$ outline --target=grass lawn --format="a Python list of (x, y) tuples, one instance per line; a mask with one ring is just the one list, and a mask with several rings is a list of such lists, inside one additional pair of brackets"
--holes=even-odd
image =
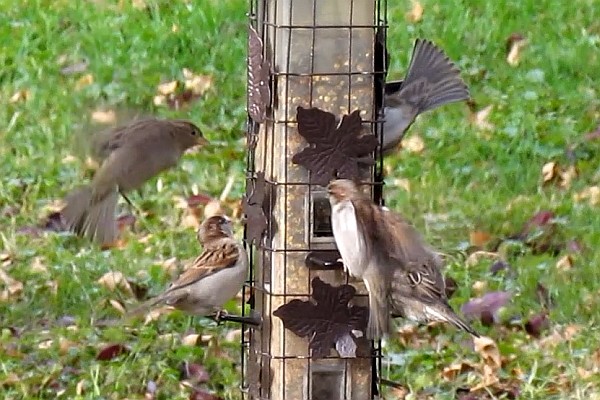
[[(156, 294), (170, 279), (169, 267), (198, 254), (193, 225), (180, 200), (194, 194), (220, 195), (230, 175), (235, 181), (225, 203), (233, 203), (244, 192), (246, 2), (240, 0), (150, 1), (141, 9), (126, 1), (32, 1), (0, 0), (0, 135), (0, 329), (0, 392), (4, 398), (131, 398), (187, 399), (193, 390), (182, 383), (182, 365), (192, 366), (188, 383), (205, 388), (225, 399), (239, 399), (239, 337), (233, 326), (193, 320), (177, 312), (133, 329), (93, 326), (99, 320), (119, 317), (118, 305), (135, 303), (124, 284), (115, 289), (97, 282), (108, 271), (119, 271), (138, 285)], [(410, 391), (408, 398), (454, 398), (457, 389), (477, 386), (485, 379), (499, 379), (478, 393), (505, 397), (513, 386), (527, 399), (600, 398), (599, 264), (600, 222), (600, 169), (596, 154), (600, 148), (600, 133), (586, 137), (600, 122), (600, 10), (596, 1), (512, 0), (501, 2), (420, 0), (424, 12), (419, 22), (407, 22), (405, 14), (413, 8), (410, 2), (388, 0), (390, 25), (388, 46), (393, 58), (389, 78), (402, 78), (415, 37), (427, 37), (442, 47), (461, 68), (479, 111), (493, 106), (489, 115), (471, 113), (465, 104), (447, 106), (420, 119), (410, 130), (413, 151), (406, 149), (387, 159), (386, 204), (410, 217), (433, 245), (451, 256), (448, 271), (460, 287), (450, 301), (457, 309), (470, 299), (494, 291), (510, 291), (510, 300), (498, 316), (501, 323), (475, 327), (493, 340), (484, 349), (475, 350), (466, 335), (448, 327), (401, 328), (401, 334), (387, 342), (384, 378), (400, 382), (406, 389), (387, 392), (390, 399)], [(77, 183), (90, 177), (78, 144), (93, 128), (90, 117), (100, 110), (116, 110), (117, 117), (143, 113), (192, 119), (215, 144), (205, 151), (186, 156), (179, 169), (164, 173), (130, 198), (147, 213), (120, 248), (104, 252), (69, 234), (24, 232), (56, 209), (57, 202)], [(184, 67), (197, 76), (213, 79), (201, 98), (177, 110), (154, 103), (159, 83), (185, 80)], [(521, 241), (499, 241), (522, 231), (525, 224), (538, 212), (551, 211), (554, 217), (548, 224), (530, 229), (527, 246)], [(516, 32), (528, 39), (516, 67), (506, 62), (506, 39)], [(496, 250), (511, 267), (492, 275), (490, 258), (465, 260), (475, 250)], [(518, 324), (541, 318), (540, 283), (553, 300), (546, 323), (529, 325), (530, 335)], [(127, 345), (127, 353), (106, 361), (96, 360), (99, 351), (114, 343)], [(185, 345), (194, 340), (190, 333), (201, 333), (200, 346)]]

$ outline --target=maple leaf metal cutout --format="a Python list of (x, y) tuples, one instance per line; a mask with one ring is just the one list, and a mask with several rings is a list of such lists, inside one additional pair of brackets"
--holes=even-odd
[(353, 334), (355, 330), (365, 331), (368, 318), (368, 308), (361, 306), (348, 306), (349, 301), (355, 296), (356, 289), (352, 286), (346, 284), (335, 287), (324, 282), (316, 276), (312, 281), (312, 301), (304, 301), (295, 299), (279, 307), (273, 314), (281, 319), (285, 327), (298, 336), (310, 338), (311, 357), (320, 358), (328, 356), (331, 348), (336, 348), (342, 357), (356, 357), (355, 350), (359, 338)]
[(264, 232), (267, 227), (267, 219), (264, 212), (263, 207), (265, 196), (265, 184), (264, 172), (258, 172), (253, 184), (248, 183), (246, 187), (246, 193), (242, 200), (242, 211), (246, 216), (246, 220), (245, 224), (246, 228), (246, 239), (249, 244), (260, 243)]
[(334, 115), (316, 108), (306, 109), (298, 106), (297, 111), (298, 132), (308, 141), (309, 146), (293, 156), (292, 162), (303, 166), (311, 172), (311, 181), (322, 186), (326, 186), (332, 178), (338, 178), (355, 179), (359, 177), (359, 164), (365, 164), (369, 165), (374, 163), (371, 153), (377, 148), (378, 141), (375, 135), (370, 134), (362, 135), (362, 122), (359, 109), (348, 115), (344, 115), (338, 126)]
[(270, 91), (269, 87), (270, 69), (270, 65), (268, 61), (264, 60), (263, 53), (263, 44), (261, 39), (256, 30), (251, 26), (249, 26), (248, 47), (248, 57), (247, 61), (248, 75), (247, 93), (248, 99), (248, 113), (254, 122), (261, 124), (265, 119), (267, 107), (270, 101)]

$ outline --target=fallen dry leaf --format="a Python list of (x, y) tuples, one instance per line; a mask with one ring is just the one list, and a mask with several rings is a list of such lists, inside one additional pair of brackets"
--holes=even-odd
[(112, 299), (110, 299), (109, 302), (111, 306), (117, 310), (120, 314), (125, 315), (126, 313), (126, 311), (124, 307), (119, 301)]
[(488, 119), (494, 107), (493, 105), (489, 105), (478, 111), (472, 111), (470, 115), (470, 120), (473, 125), (482, 130), (492, 130), (496, 127), (488, 121)]
[(77, 343), (74, 342), (67, 339), (63, 337), (62, 336), (59, 340), (59, 353), (62, 355), (66, 355), (69, 351), (70, 349), (75, 348), (77, 347)]
[(477, 369), (477, 365), (472, 363), (468, 361), (461, 361), (444, 368), (442, 372), (442, 376), (445, 380), (449, 381), (453, 381), (461, 374)]
[(15, 103), (23, 101), (26, 101), (30, 96), (30, 91), (28, 90), (19, 90), (13, 94), (9, 99), (9, 103)]
[(573, 195), (574, 200), (578, 202), (585, 200), (592, 206), (596, 206), (600, 204), (600, 186), (591, 186), (586, 188), (580, 192)]
[(174, 93), (178, 87), (179, 83), (176, 79), (172, 81), (163, 83), (158, 85), (157, 90), (160, 95), (166, 96)]
[(5, 287), (0, 293), (0, 302), (4, 302), (18, 298), (22, 294), (24, 286), (23, 283), (11, 277), (2, 269), (0, 269), (0, 282), (2, 282)]
[(130, 284), (126, 278), (121, 272), (117, 271), (112, 271), (104, 274), (97, 282), (101, 285), (112, 291), (119, 289), (123, 291), (132, 297), (135, 295)]
[(147, 312), (144, 321), (144, 325), (148, 325), (150, 323), (159, 319), (161, 315), (170, 313), (174, 311), (174, 307), (165, 305), (165, 306), (154, 308)]
[(102, 361), (108, 361), (113, 359), (123, 354), (127, 354), (130, 350), (125, 346), (121, 344), (111, 344), (101, 349), (97, 355), (95, 359)]
[(75, 82), (75, 90), (79, 90), (94, 83), (94, 78), (92, 74), (86, 74), (81, 77)]
[(413, 134), (404, 139), (401, 143), (401, 147), (412, 153), (420, 153), (425, 149), (425, 144), (423, 140), (419, 135)]
[(208, 382), (210, 379), (210, 375), (204, 366), (200, 364), (196, 363), (190, 363), (186, 361), (180, 367), (180, 380), (186, 380), (193, 384), (199, 384)]
[(470, 242), (472, 246), (480, 247), (484, 247), (490, 240), (491, 239), (491, 235), (487, 232), (483, 231), (471, 231), (469, 235)]
[(557, 162), (553, 161), (547, 163), (542, 166), (542, 174), (543, 182), (546, 183), (550, 182), (554, 180), (558, 174), (559, 168)]
[(568, 189), (571, 185), (572, 181), (578, 176), (578, 171), (576, 167), (572, 165), (565, 168), (561, 167), (558, 163), (554, 161), (550, 161), (542, 166), (542, 179), (544, 185), (551, 183), (553, 183), (563, 188)]
[(203, 95), (212, 85), (212, 77), (208, 75), (197, 75), (188, 69), (184, 67), (183, 73), (185, 80), (184, 85), (185, 89), (189, 89), (194, 95), (199, 96)]
[(481, 251), (475, 251), (469, 255), (465, 263), (467, 267), (471, 267), (476, 265), (480, 263), (481, 261), (486, 259), (489, 260), (495, 260), (500, 259), (500, 258), (499, 254), (493, 252)]
[(541, 333), (549, 328), (549, 321), (547, 313), (548, 312), (544, 312), (531, 316), (525, 324), (525, 329), (527, 333), (536, 338), (540, 337)]
[(117, 118), (114, 110), (110, 109), (111, 110), (96, 110), (92, 112), (91, 118), (94, 122), (102, 124), (111, 124), (115, 123)]
[(47, 273), (48, 271), (47, 267), (44, 262), (44, 258), (40, 256), (35, 256), (31, 264), (30, 269), (31, 272), (40, 273)]
[(197, 334), (191, 334), (184, 336), (182, 339), (182, 344), (185, 346), (197, 346), (200, 339), (201, 339), (201, 335)]
[(405, 16), (407, 21), (412, 23), (416, 23), (422, 20), (424, 12), (424, 9), (422, 5), (419, 1), (415, 0), (411, 0), (411, 10), (406, 13)]
[(527, 39), (521, 34), (517, 33), (512, 33), (507, 40), (507, 55), (506, 59), (509, 65), (513, 66), (517, 66), (519, 63), (522, 49), (524, 48), (527, 43)]
[(221, 201), (217, 200), (212, 200), (205, 206), (204, 211), (204, 218), (208, 218), (215, 215), (224, 213), (223, 212), (222, 205), (221, 206)]
[(478, 338), (476, 337), (473, 338), (474, 345), (474, 349), (480, 356), (483, 362), (487, 365), (494, 371), (500, 369), (502, 365), (500, 352), (497, 345), (495, 341), (489, 337), (482, 336)]
[(496, 291), (487, 293), (481, 297), (472, 299), (466, 303), (461, 307), (461, 311), (465, 317), (473, 319), (480, 319), (484, 317), (491, 317), (495, 323), (500, 322), (498, 314), (499, 310), (506, 305), (512, 296), (510, 292), (500, 291)]
[(572, 255), (568, 254), (562, 257), (557, 261), (556, 268), (561, 271), (567, 271), (573, 268), (574, 261)]

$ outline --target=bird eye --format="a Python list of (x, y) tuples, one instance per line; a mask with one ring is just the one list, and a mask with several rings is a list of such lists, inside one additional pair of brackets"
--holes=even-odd
[(191, 135), (195, 136), (193, 135), (196, 135), (197, 131), (196, 133), (196, 129), (192, 129), (191, 134)]

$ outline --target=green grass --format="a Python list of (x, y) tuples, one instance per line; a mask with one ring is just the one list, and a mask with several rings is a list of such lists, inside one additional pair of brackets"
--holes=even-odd
[[(188, 196), (195, 185), (202, 191), (218, 197), (229, 175), (236, 177), (230, 199), (239, 198), (243, 192), (244, 164), (246, 1), (151, 1), (147, 10), (134, 9), (128, 1), (30, 1), (0, 0), (0, 37), (5, 38), (0, 57), (0, 209), (14, 211), (0, 215), (1, 252), (11, 259), (3, 268), (13, 278), (26, 284), (20, 297), (0, 304), (0, 384), (5, 398), (77, 398), (142, 398), (149, 380), (158, 383), (157, 399), (189, 398), (190, 389), (180, 387), (179, 366), (185, 361), (201, 362), (213, 376), (205, 386), (227, 399), (236, 398), (239, 380), (238, 343), (224, 340), (227, 329), (174, 314), (135, 330), (93, 327), (94, 320), (119, 316), (106, 300), (124, 298), (95, 283), (107, 271), (118, 270), (157, 293), (170, 279), (160, 265), (171, 256), (184, 261), (197, 253), (193, 230), (181, 226), (173, 196)], [(582, 378), (577, 367), (591, 370), (600, 337), (598, 313), (600, 217), (596, 206), (574, 201), (572, 196), (600, 180), (597, 158), (599, 143), (583, 141), (584, 134), (595, 129), (600, 119), (600, 12), (594, 0), (565, 3), (557, 0), (493, 1), (423, 0), (424, 18), (414, 25), (403, 19), (410, 2), (389, 1), (389, 49), (393, 56), (390, 78), (402, 78), (415, 37), (426, 37), (440, 45), (461, 68), (479, 108), (494, 105), (489, 121), (496, 127), (487, 133), (469, 123), (466, 105), (451, 105), (422, 117), (410, 131), (424, 139), (425, 149), (420, 155), (403, 151), (385, 161), (389, 172), (385, 195), (387, 204), (409, 216), (435, 246), (448, 254), (467, 247), (470, 231), (481, 230), (501, 238), (516, 232), (537, 210), (552, 210), (563, 220), (559, 238), (575, 239), (586, 247), (568, 272), (555, 268), (560, 255), (521, 253), (509, 258), (517, 277), (491, 277), (486, 260), (468, 269), (457, 256), (448, 268), (461, 287), (451, 302), (457, 307), (476, 294), (471, 285), (478, 281), (486, 282), (488, 290), (512, 290), (514, 295), (506, 313), (526, 317), (541, 311), (534, 292), (538, 281), (548, 287), (558, 304), (550, 313), (550, 329), (535, 340), (522, 331), (476, 326), (482, 333), (496, 340), (506, 361), (500, 377), (518, 381), (523, 398), (592, 398), (600, 395), (598, 377)], [(81, 161), (62, 162), (74, 152), (78, 135), (88, 133), (87, 115), (101, 107), (115, 108), (123, 113), (142, 113), (191, 119), (200, 125), (210, 140), (220, 143), (199, 155), (186, 156), (181, 168), (161, 174), (162, 192), (152, 182), (131, 200), (152, 212), (139, 234), (152, 233), (146, 242), (130, 239), (124, 249), (103, 252), (70, 235), (50, 234), (38, 238), (16, 233), (20, 227), (37, 223), (86, 173)], [(440, 328), (436, 344), (401, 346), (396, 339), (389, 342), (388, 354), (402, 354), (402, 361), (384, 369), (385, 377), (409, 386), (415, 399), (418, 393), (431, 393), (434, 398), (452, 398), (456, 388), (477, 385), (477, 375), (463, 374), (448, 383), (441, 376), (442, 369), (459, 360), (479, 361), (479, 355), (463, 343), (467, 337), (450, 328)], [(152, 106), (157, 84), (180, 78), (183, 68), (214, 77), (213, 86), (201, 99), (182, 111)], [(574, 162), (580, 172), (568, 189), (541, 185), (541, 165), (553, 160), (565, 167)], [(506, 63), (505, 40), (516, 31), (530, 40), (516, 68)], [(95, 361), (96, 352), (106, 343), (127, 343), (132, 352), (111, 361)], [(194, 330), (220, 338), (219, 345), (181, 346), (181, 336)], [(539, 341), (573, 323), (581, 329), (571, 340), (548, 346)], [(85, 58), (90, 64), (84, 73), (62, 76), (60, 58), (71, 64)], [(85, 74), (92, 74), (94, 83), (77, 90), (77, 81)], [(8, 101), (19, 90), (29, 91), (27, 101)], [(75, 325), (67, 328), (58, 324), (62, 316), (73, 316)], [(31, 267), (38, 256), (48, 272), (33, 272)], [(410, 181), (410, 193), (393, 184), (400, 178)], [(566, 155), (568, 146), (575, 146), (575, 162)], [(72, 348), (60, 347), (60, 337), (74, 343)], [(172, 342), (163, 338), (167, 333), (177, 333)], [(57, 294), (47, 283), (57, 283)], [(79, 381), (84, 391), (76, 395)], [(424, 327), (419, 335), (429, 338)]]

